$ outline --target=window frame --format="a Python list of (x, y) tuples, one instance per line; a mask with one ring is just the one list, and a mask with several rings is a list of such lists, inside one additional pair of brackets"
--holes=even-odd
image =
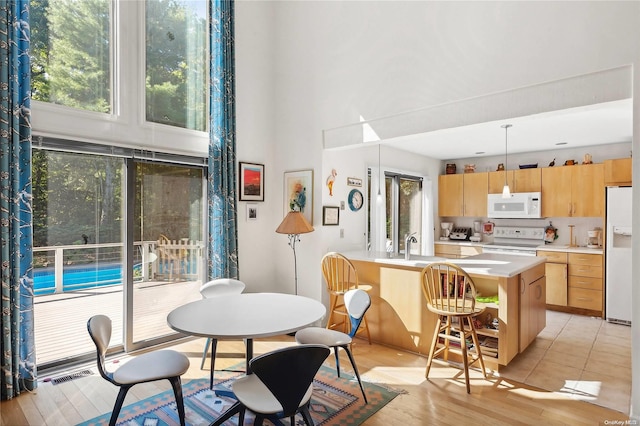
[[(197, 131), (156, 123), (146, 122), (145, 97), (145, 2), (112, 0), (112, 56), (111, 60), (112, 76), (112, 112), (108, 114), (82, 110), (40, 101), (32, 101), (32, 125), (33, 133), (54, 137), (79, 141), (89, 141), (102, 144), (204, 157), (208, 156), (209, 135), (208, 131)], [(207, 71), (205, 85), (209, 85), (209, 72)], [(209, 49), (209, 37), (207, 37), (207, 52)], [(209, 100), (207, 100), (207, 110), (209, 110)]]

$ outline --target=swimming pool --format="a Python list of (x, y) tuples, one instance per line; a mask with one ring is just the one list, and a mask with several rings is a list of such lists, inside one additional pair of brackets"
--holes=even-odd
[[(118, 264), (113, 264), (109, 265), (88, 265), (84, 267), (68, 267), (64, 269), (63, 276), (63, 291), (71, 291), (85, 289), (91, 289), (117, 285), (122, 285), (122, 266)], [(39, 268), (34, 271), (34, 296), (51, 294), (55, 293), (55, 279), (54, 268)]]

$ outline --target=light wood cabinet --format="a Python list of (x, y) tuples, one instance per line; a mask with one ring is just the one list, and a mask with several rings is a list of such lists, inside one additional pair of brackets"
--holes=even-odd
[(604, 213), (604, 164), (590, 164), (583, 165), (566, 166), (543, 168), (541, 173), (542, 189), (542, 217), (602, 217)]
[(566, 307), (568, 303), (568, 257), (566, 252), (546, 251), (537, 251), (537, 256), (547, 257), (547, 263), (545, 264), (546, 286), (546, 304), (560, 306)]
[(546, 257), (548, 261), (545, 265), (546, 285), (546, 302), (550, 309), (555, 309), (578, 313), (582, 313), (586, 310), (601, 315), (603, 311), (603, 256), (599, 254), (577, 253), (558, 251), (547, 251), (539, 250), (536, 255)]
[(594, 311), (603, 312), (603, 256), (599, 254), (591, 254), (569, 253), (568, 257), (569, 265), (568, 288), (568, 305), (572, 307)]
[[(534, 168), (528, 169), (507, 170), (507, 181), (510, 187), (510, 192), (541, 192), (541, 168)], [(505, 171), (496, 171), (494, 172), (488, 172), (488, 193), (493, 194), (497, 194), (502, 193), (505, 180)]]
[(463, 189), (464, 197), (464, 216), (477, 217), (487, 217), (488, 187), (488, 174), (486, 173), (468, 173), (464, 174), (464, 191)]
[(483, 251), (481, 246), (460, 245), (452, 244), (448, 244), (434, 243), (434, 255), (436, 256), (448, 258), (462, 258), (479, 254), (482, 254)]
[(605, 185), (612, 186), (632, 186), (632, 158), (624, 158), (620, 159), (604, 160), (604, 179)]
[(440, 175), (438, 181), (438, 212), (439, 216), (451, 217), (462, 216), (464, 215), (463, 206), (464, 202), (463, 195), (463, 174), (451, 174), (449, 175)]
[(438, 212), (439, 216), (448, 217), (458, 217), (462, 216), (477, 217), (485, 217), (487, 213), (488, 178), (487, 173), (466, 173), (462, 174), (440, 175), (438, 181)]
[(546, 307), (545, 294), (546, 288), (545, 265), (541, 264), (524, 272), (520, 275), (520, 322), (519, 348), (520, 352), (524, 351), (529, 345), (544, 328), (546, 325)]
[[(427, 310), (422, 292), (422, 268), (386, 264), (379, 262), (352, 259), (360, 280), (369, 284), (371, 288), (368, 292), (372, 299), (372, 305), (367, 313), (368, 323), (372, 341), (424, 355), (428, 355), (437, 316)], [(484, 359), (487, 367), (499, 371), (500, 366), (505, 366), (520, 352), (519, 321), (519, 289), (520, 275), (509, 277), (470, 274), (479, 293), (485, 295), (498, 295), (500, 304), (489, 304), (484, 316), (478, 318), (482, 324), (486, 324), (490, 313), (492, 319), (497, 319), (499, 324), (498, 330), (483, 328), (478, 330), (478, 335), (494, 337), (498, 342), (498, 358), (485, 355)], [(450, 360), (462, 361), (454, 354), (450, 354)]]

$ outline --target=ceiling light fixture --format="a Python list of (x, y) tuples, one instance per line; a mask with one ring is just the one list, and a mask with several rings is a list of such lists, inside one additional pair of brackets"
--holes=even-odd
[(512, 125), (510, 124), (506, 124), (501, 126), (501, 127), (505, 129), (505, 155), (504, 170), (505, 180), (503, 188), (502, 197), (503, 198), (510, 198), (511, 196), (510, 190), (507, 179), (507, 152), (508, 132), (508, 128), (512, 127)]

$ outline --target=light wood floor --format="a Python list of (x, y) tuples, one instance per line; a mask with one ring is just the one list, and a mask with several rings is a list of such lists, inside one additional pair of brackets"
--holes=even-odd
[[(472, 373), (471, 394), (466, 394), (463, 375), (459, 369), (436, 361), (428, 381), (424, 377), (426, 358), (375, 344), (371, 345), (358, 338), (353, 349), (361, 373), (366, 380), (381, 382), (408, 391), (396, 398), (366, 421), (365, 425), (526, 425), (594, 425), (613, 424), (613, 420), (622, 421), (630, 419), (621, 413), (563, 395), (542, 390), (510, 380), (492, 376), (485, 380), (477, 370)], [(42, 382), (34, 393), (25, 393), (14, 399), (0, 403), (0, 425), (14, 426), (21, 425), (73, 425), (110, 411), (113, 405), (118, 389), (95, 374), (56, 385)], [(184, 381), (208, 376), (208, 372), (199, 369), (204, 338), (182, 342), (171, 347), (188, 355), (192, 366), (183, 377)], [(217, 368), (224, 368), (243, 361), (244, 344), (240, 341), (220, 342), (218, 346)], [(134, 386), (127, 397), (125, 405), (169, 389), (168, 381)], [(255, 341), (255, 353), (259, 354), (282, 346), (295, 344), (291, 336)], [(342, 354), (341, 365), (351, 374), (346, 356)], [(333, 366), (333, 356), (326, 362)], [(79, 366), (71, 372), (87, 366)]]

